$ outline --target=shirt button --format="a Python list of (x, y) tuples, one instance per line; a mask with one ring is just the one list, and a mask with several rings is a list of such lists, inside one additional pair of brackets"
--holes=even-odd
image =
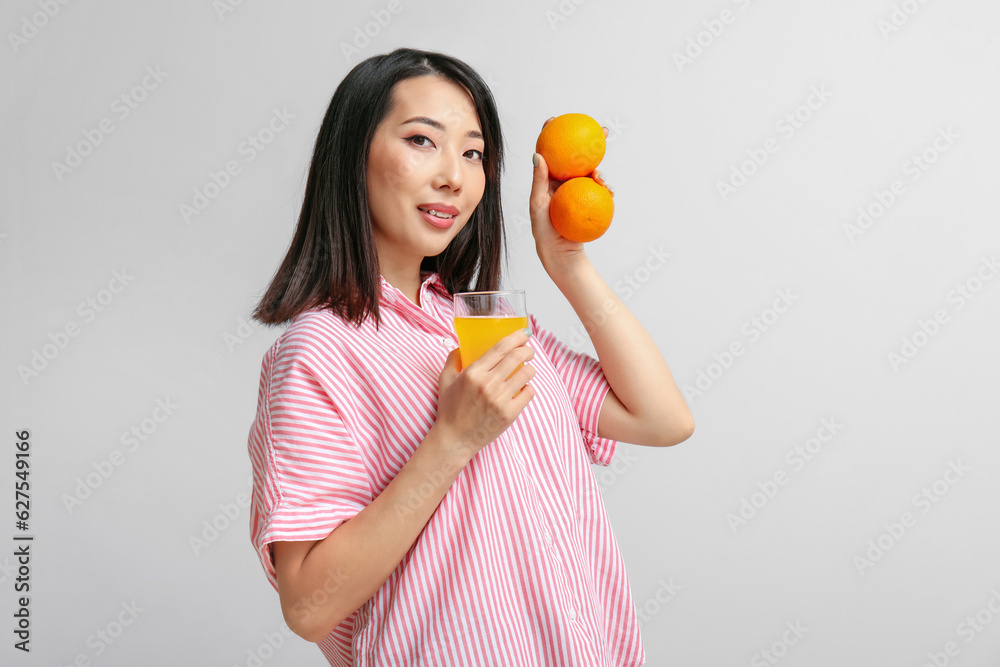
[(544, 541), (546, 545), (551, 546), (553, 542), (551, 537), (550, 534), (546, 533), (544, 535)]
[(570, 609), (568, 614), (570, 619), (572, 620), (576, 620), (577, 616), (576, 610), (574, 609)]

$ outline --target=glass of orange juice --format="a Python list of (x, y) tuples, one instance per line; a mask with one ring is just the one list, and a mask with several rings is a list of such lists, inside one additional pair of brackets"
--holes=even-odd
[(525, 292), (521, 290), (458, 293), (454, 294), (454, 325), (459, 342), (462, 367), (466, 368), (481, 356), (501, 339), (517, 330), (528, 328), (529, 322), (525, 304)]

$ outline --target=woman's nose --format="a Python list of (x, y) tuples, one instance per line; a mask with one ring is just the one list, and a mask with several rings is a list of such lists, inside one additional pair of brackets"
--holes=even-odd
[(438, 189), (445, 186), (454, 191), (460, 190), (462, 186), (463, 180), (461, 157), (443, 151), (440, 156), (434, 183), (434, 187)]

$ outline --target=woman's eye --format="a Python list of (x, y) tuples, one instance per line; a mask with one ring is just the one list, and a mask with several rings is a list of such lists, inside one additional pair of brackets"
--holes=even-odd
[[(414, 135), (405, 139), (406, 141), (418, 147), (425, 148), (423, 147), (430, 148), (434, 146), (434, 144), (429, 138), (424, 135)], [(470, 149), (463, 154), (469, 158), (479, 161), (483, 160), (484, 156), (482, 151), (475, 149)]]

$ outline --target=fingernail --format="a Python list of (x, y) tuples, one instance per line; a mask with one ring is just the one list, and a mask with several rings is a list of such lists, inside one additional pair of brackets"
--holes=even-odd
[(530, 339), (532, 335), (531, 329), (529, 328), (524, 328), (523, 331), (526, 336)]
[(533, 153), (532, 157), (532, 161), (533, 167), (537, 167), (539, 164), (539, 157), (538, 153)]

